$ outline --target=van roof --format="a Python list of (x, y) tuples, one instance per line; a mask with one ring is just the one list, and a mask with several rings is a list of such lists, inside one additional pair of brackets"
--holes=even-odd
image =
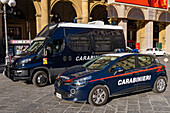
[(114, 25), (104, 25), (104, 22), (100, 21), (94, 21), (90, 22), (88, 24), (78, 23), (59, 23), (58, 27), (74, 27), (78, 28), (76, 27), (81, 28), (91, 28), (106, 29), (117, 29), (122, 30), (124, 29), (120, 26)]

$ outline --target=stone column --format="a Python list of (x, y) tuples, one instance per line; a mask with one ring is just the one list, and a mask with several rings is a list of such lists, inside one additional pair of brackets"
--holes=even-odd
[(137, 36), (136, 43), (139, 43), (140, 45), (139, 50), (140, 48), (139, 52), (140, 50), (140, 53), (144, 53), (145, 48), (144, 45), (144, 39), (145, 35), (144, 37), (145, 31), (145, 26), (144, 28), (145, 24), (141, 21), (140, 21), (138, 22), (137, 23), (137, 28), (138, 32), (137, 30)]
[(35, 15), (36, 17), (36, 34), (38, 34), (41, 30), (42, 29), (41, 24), (41, 15), (37, 14)]
[(48, 14), (49, 10), (48, 5), (48, 0), (41, 0), (41, 12), (42, 10), (41, 15), (41, 29), (46, 26), (49, 22), (49, 12)]
[(166, 30), (165, 25), (160, 23), (159, 26), (159, 43), (162, 43), (162, 49), (165, 49), (165, 44)]
[(150, 21), (146, 23), (145, 28), (145, 50), (148, 48), (152, 48), (153, 46), (153, 21)]
[(138, 22), (136, 22), (137, 27), (137, 31), (136, 36), (137, 34), (136, 38), (137, 36), (136, 43), (140, 43), (141, 31), (141, 25), (139, 24), (141, 24), (139, 20)]
[(88, 5), (89, 7), (88, 1), (89, 0), (82, 0), (82, 23), (88, 23), (89, 19), (89, 8)]
[(165, 48), (167, 49), (165, 49), (168, 55), (169, 53), (170, 55), (170, 37), (169, 39), (170, 33), (170, 24), (167, 24), (166, 27), (166, 37)]
[(126, 46), (127, 46), (127, 22), (122, 22), (122, 20), (121, 20), (118, 25), (123, 27), (124, 34)]

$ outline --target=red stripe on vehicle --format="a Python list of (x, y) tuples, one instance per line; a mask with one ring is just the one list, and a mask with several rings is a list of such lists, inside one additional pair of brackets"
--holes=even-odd
[(160, 67), (156, 72), (164, 71), (162, 68), (164, 67), (162, 66), (160, 66)]
[[(158, 71), (159, 73), (160, 71), (158, 71), (159, 70), (162, 68), (162, 66), (159, 66), (159, 67), (154, 67), (155, 68), (145, 69), (146, 70), (134, 71), (135, 72), (125, 73), (126, 74), (114, 75), (115, 76), (105, 77), (105, 78), (95, 79), (95, 80), (92, 80), (88, 82), (94, 82), (94, 81), (98, 81), (98, 80), (104, 80), (104, 79), (114, 78), (114, 77), (124, 76), (124, 75), (129, 75), (129, 74), (139, 73), (140, 72), (150, 71), (150, 70), (159, 69), (156, 72)], [(163, 71), (162, 69), (161, 71)]]

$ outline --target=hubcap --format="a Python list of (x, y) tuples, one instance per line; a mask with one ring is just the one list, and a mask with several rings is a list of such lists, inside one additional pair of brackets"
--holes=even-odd
[(94, 103), (96, 104), (100, 104), (104, 102), (106, 98), (106, 92), (101, 88), (97, 89), (96, 89), (93, 94), (92, 97)]
[(160, 92), (164, 90), (165, 88), (165, 84), (166, 86), (165, 81), (164, 79), (159, 79), (157, 83), (157, 88), (159, 92), (160, 90)]
[(46, 80), (46, 79), (43, 75), (39, 75), (37, 79), (37, 82), (40, 84), (45, 82)]

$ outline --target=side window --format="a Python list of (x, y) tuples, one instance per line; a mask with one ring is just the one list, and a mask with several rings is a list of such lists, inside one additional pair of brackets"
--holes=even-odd
[(155, 47), (155, 51), (158, 51), (157, 47), (156, 49)]
[(64, 40), (62, 39), (56, 39), (58, 40), (53, 40), (53, 44), (52, 49), (53, 54), (59, 53), (60, 52), (64, 49), (65, 45)]
[(148, 56), (138, 56), (138, 65), (142, 67), (144, 66), (148, 66), (148, 65), (152, 64), (153, 61), (151, 60), (155, 60), (150, 58), (152, 57)]
[(71, 49), (74, 51), (79, 52), (87, 52), (91, 51), (91, 36), (87, 34), (69, 34), (68, 37), (68, 45), (70, 48)]
[(126, 57), (120, 60), (115, 64), (112, 66), (112, 68), (111, 72), (113, 72), (113, 69), (116, 67), (123, 67), (124, 70), (127, 70), (135, 68), (135, 56), (129, 56), (127, 57)]
[(48, 44), (46, 47), (46, 51), (47, 53), (45, 54), (50, 55), (55, 54), (61, 52), (64, 48), (65, 47), (64, 40), (62, 39), (56, 39), (58, 40), (53, 40), (53, 42)]

